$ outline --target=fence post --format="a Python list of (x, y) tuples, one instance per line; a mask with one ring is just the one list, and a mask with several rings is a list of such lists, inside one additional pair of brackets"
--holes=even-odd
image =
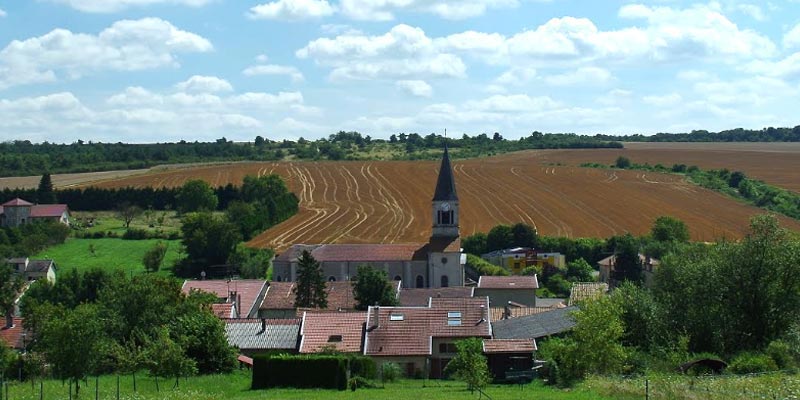
[(40, 381), (40, 394), (39, 399), (42, 400), (43, 400), (43, 381), (44, 380)]
[(99, 400), (99, 378), (100, 377), (96, 376), (96, 381), (95, 400)]
[(646, 384), (646, 400), (649, 400), (649, 379), (646, 378), (645, 382)]
[(120, 377), (121, 376), (117, 375), (116, 386), (116, 400), (119, 400), (120, 392)]

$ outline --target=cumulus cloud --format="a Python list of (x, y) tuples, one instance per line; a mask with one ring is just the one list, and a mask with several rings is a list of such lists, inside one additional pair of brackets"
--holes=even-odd
[(790, 49), (796, 49), (800, 48), (800, 24), (797, 24), (789, 31), (784, 35), (783, 40), (783, 44), (785, 48)]
[(242, 73), (247, 76), (270, 75), (284, 75), (289, 77), (294, 82), (300, 82), (304, 80), (304, 76), (297, 68), (292, 66), (275, 65), (269, 64), (271, 65), (257, 65), (246, 68)]
[(178, 90), (189, 92), (206, 92), (210, 93), (219, 92), (226, 92), (234, 90), (232, 86), (228, 81), (217, 77), (195, 75), (186, 80), (175, 85)]
[(257, 5), (251, 8), (248, 14), (249, 17), (255, 19), (263, 19), (286, 20), (292, 21), (316, 18), (320, 18), (332, 15), (335, 11), (333, 6), (326, 0), (279, 0), (273, 2)]
[(402, 91), (411, 95), (419, 97), (431, 97), (433, 93), (433, 89), (429, 84), (424, 81), (420, 80), (404, 80), (396, 82), (396, 87)]
[(8, 16), (7, 15), (7, 14), (4, 10), (0, 9), (0, 18)]
[(766, 21), (767, 17), (762, 8), (757, 5), (753, 4), (743, 3), (745, 4), (738, 4), (735, 6), (736, 10), (745, 14), (749, 16), (757, 21)]
[(466, 67), (460, 57), (441, 51), (422, 29), (402, 24), (394, 27), (384, 35), (376, 36), (369, 36), (362, 34), (345, 34), (330, 38), (322, 38), (312, 41), (296, 52), (297, 57), (304, 59), (314, 59), (317, 63), (333, 68), (329, 77), (333, 80), (390, 79), (408, 80), (447, 77), (465, 77)]
[(594, 85), (602, 85), (608, 83), (612, 78), (611, 73), (606, 69), (595, 67), (582, 67), (570, 72), (548, 76), (543, 79), (547, 84), (555, 86)]
[(123, 20), (116, 22), (96, 35), (77, 33), (64, 29), (56, 29), (44, 35), (23, 40), (14, 40), (0, 52), (0, 89), (16, 85), (55, 81), (61, 77), (76, 79), (87, 73), (104, 70), (129, 71), (152, 69), (162, 67), (175, 67), (179, 65), (176, 57), (177, 53), (207, 52), (213, 49), (211, 42), (196, 34), (178, 29), (167, 21), (156, 18), (147, 18), (138, 20)]
[(646, 96), (641, 99), (644, 103), (659, 107), (663, 107), (672, 106), (680, 103), (683, 99), (681, 95), (677, 93), (672, 93), (664, 95), (656, 95)]
[(395, 19), (395, 13), (405, 11), (427, 13), (434, 14), (442, 18), (456, 20), (479, 16), (484, 14), (490, 9), (515, 7), (520, 4), (520, 0), (340, 0), (341, 13), (352, 19), (374, 21), (387, 21)]
[(497, 83), (503, 85), (515, 85), (527, 83), (537, 76), (537, 71), (535, 68), (521, 67), (514, 67), (500, 75), (495, 81)]
[(205, 5), (215, 0), (50, 0), (48, 1), (67, 5), (79, 11), (93, 13), (109, 13), (121, 11), (134, 7), (138, 7), (159, 4), (171, 4), (198, 7)]

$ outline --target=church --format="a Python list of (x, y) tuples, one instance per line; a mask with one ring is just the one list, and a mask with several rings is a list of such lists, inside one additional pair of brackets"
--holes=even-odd
[(459, 221), (459, 203), (447, 148), (445, 147), (432, 202), (432, 233), (427, 243), (386, 244), (297, 244), (292, 246), (273, 260), (273, 281), (296, 281), (298, 272), (298, 258), (305, 249), (319, 262), (328, 281), (346, 281), (356, 276), (358, 265), (367, 265), (384, 270), (389, 278), (401, 282), (403, 288), (435, 288), (465, 285), (464, 266), (465, 260), (461, 252)]

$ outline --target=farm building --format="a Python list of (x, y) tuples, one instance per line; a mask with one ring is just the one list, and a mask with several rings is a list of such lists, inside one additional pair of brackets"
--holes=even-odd
[[(617, 259), (616, 255), (612, 255), (599, 261), (598, 260), (599, 274), (599, 280), (610, 285), (611, 287), (615, 287), (618, 281), (617, 276), (618, 272), (616, 268)], [(642, 275), (645, 285), (651, 285), (655, 271), (660, 264), (660, 261), (640, 253), (638, 256), (642, 267)]]
[(70, 226), (70, 218), (68, 208), (66, 204), (55, 204), (35, 205), (20, 198), (16, 198), (0, 205), (0, 226), (5, 227), (15, 227), (29, 223), (40, 221), (53, 221), (65, 224)]
[(232, 304), (230, 314), (226, 314), (226, 306), (219, 306), (213, 311), (219, 316), (224, 316), (229, 315), (241, 318), (254, 318), (258, 316), (259, 307), (262, 303), (267, 287), (267, 282), (263, 280), (186, 280), (182, 287), (183, 293), (188, 294), (193, 291), (201, 291), (217, 295), (219, 303), (224, 304)]
[(532, 339), (493, 339), (483, 341), (483, 351), (487, 358), (488, 367), (495, 381), (506, 381), (513, 372), (531, 372), (534, 366), (534, 352), (537, 350), (536, 341)]
[(226, 336), (230, 345), (238, 348), (240, 353), (250, 356), (278, 351), (283, 352), (295, 352), (297, 348), (298, 333), (300, 328), (300, 319), (274, 319), (270, 320), (260, 319), (232, 319), (225, 321), (225, 328)]
[(525, 247), (516, 247), (518, 248), (502, 249), (487, 253), (481, 255), (481, 258), (492, 264), (502, 267), (515, 274), (520, 274), (525, 267), (536, 266), (542, 267), (549, 266), (560, 268), (564, 268), (566, 264), (565, 255), (558, 253), (541, 253), (531, 248)]
[(53, 260), (31, 260), (25, 256), (21, 258), (15, 258), (7, 259), (7, 263), (13, 267), (15, 273), (22, 275), (24, 280), (30, 282), (42, 278), (46, 279), (50, 283), (54, 284), (56, 279), (56, 266)]
[(387, 244), (297, 244), (292, 246), (273, 260), (273, 276), (276, 281), (295, 281), (297, 277), (298, 257), (305, 251), (309, 251), (316, 261), (320, 262), (325, 275), (329, 281), (348, 281), (357, 274), (357, 266), (367, 264), (385, 271), (390, 279), (402, 282), (404, 288), (434, 288), (464, 285), (464, 259), (461, 252), (459, 221), (459, 202), (452, 170), (447, 149), (445, 148), (432, 202), (432, 234), (427, 243)]

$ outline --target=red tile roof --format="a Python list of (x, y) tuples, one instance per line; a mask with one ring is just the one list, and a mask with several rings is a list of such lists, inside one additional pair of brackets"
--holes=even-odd
[(508, 353), (531, 353), (537, 350), (537, 347), (534, 339), (495, 339), (491, 340), (483, 340), (483, 352), (487, 354)]
[(68, 211), (67, 205), (63, 204), (50, 204), (46, 205), (36, 205), (31, 207), (31, 212), (30, 214), (31, 218), (56, 217), (61, 217), (64, 212)]
[(212, 312), (219, 318), (224, 319), (228, 319), (234, 317), (233, 310), (233, 303), (219, 303), (217, 304), (212, 304)]
[(256, 309), (260, 306), (256, 302), (259, 296), (266, 285), (266, 281), (262, 280), (186, 280), (183, 285), (182, 290), (184, 293), (189, 294), (191, 290), (199, 290), (215, 294), (221, 299), (228, 300), (229, 293), (235, 291), (241, 298), (240, 313), (243, 317), (249, 315), (251, 310)]
[(334, 346), (338, 351), (346, 353), (353, 353), (362, 351), (362, 339), (366, 317), (366, 312), (345, 313), (323, 312), (304, 312), (302, 326), (300, 334), (302, 335), (299, 353), (314, 353), (322, 351), (327, 347)]
[[(273, 310), (294, 309), (295, 294), (293, 291), (296, 282), (270, 282), (260, 308), (262, 310)], [(328, 310), (355, 310), (356, 302), (353, 294), (352, 281), (337, 281), (335, 282), (326, 282), (326, 290), (327, 294)]]
[(8, 346), (14, 349), (23, 349), (23, 323), (24, 319), (19, 317), (13, 317), (14, 326), (10, 328), (5, 328), (5, 318), (0, 319), (0, 323), (2, 324), (2, 328), (0, 328), (0, 339)]
[(25, 206), (32, 206), (33, 204), (20, 198), (16, 198), (14, 199), (2, 204), (2, 206), (6, 207)]
[(538, 289), (539, 287), (536, 275), (531, 276), (480, 276), (477, 287), (483, 289)]
[(473, 297), (473, 287), (447, 287), (445, 288), (423, 288), (401, 289), (399, 293), (399, 302), (401, 306), (428, 306), (430, 298), (435, 297), (455, 298), (466, 297)]
[(491, 328), (489, 322), (488, 297), (477, 298), (432, 298), (430, 307), (369, 307), (365, 345), (365, 354), (375, 356), (411, 356), (431, 354), (432, 338), (442, 338), (491, 337)]

